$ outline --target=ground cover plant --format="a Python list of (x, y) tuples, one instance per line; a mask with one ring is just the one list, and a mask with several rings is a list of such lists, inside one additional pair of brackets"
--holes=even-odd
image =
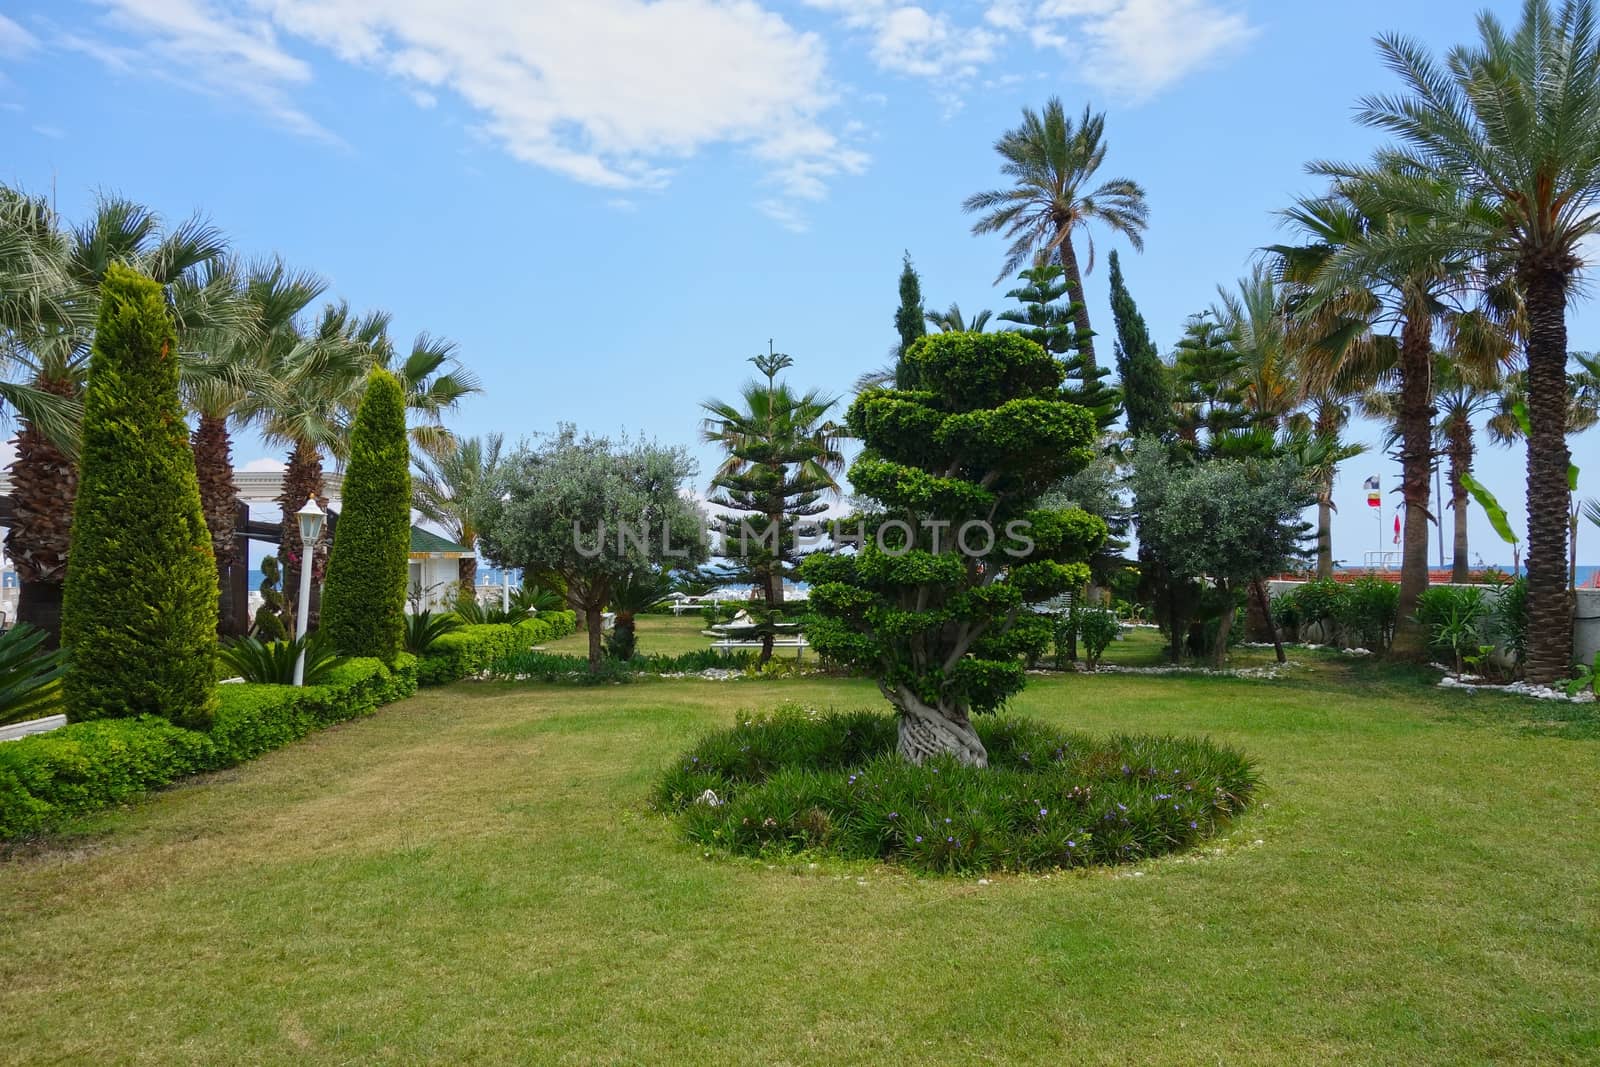
[(1247, 806), (1257, 786), (1250, 760), (1231, 749), (1193, 738), (1115, 736), (1106, 741), (1017, 717), (980, 719), (976, 728), (989, 756), (987, 769), (962, 765), (950, 754), (915, 765), (897, 755), (897, 725), (892, 717), (869, 711), (821, 714), (792, 705), (769, 715), (753, 716), (699, 741), (663, 774), (653, 796), (658, 808), (675, 813), (687, 839), (745, 855), (814, 851), (850, 859), (890, 860), (922, 873), (1046, 870), (1132, 862), (1171, 852), (1202, 840)]

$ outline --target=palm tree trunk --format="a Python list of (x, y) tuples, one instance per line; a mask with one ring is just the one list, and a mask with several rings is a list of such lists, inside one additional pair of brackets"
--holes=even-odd
[(462, 556), (458, 561), (458, 577), (459, 595), (471, 597), (476, 595), (476, 584), (477, 560), (475, 556)]
[[(72, 516), (78, 481), (77, 465), (31, 424), (24, 423), (16, 439), (16, 456), (11, 465), (13, 516), (4, 544), (19, 577), (18, 621), (36, 626), (48, 633), (47, 644), (54, 648), (59, 642), (62, 595), (70, 545)], [(36, 381), (39, 390), (70, 398), (76, 391), (70, 379)]]
[[(280, 559), (284, 571), (283, 593), (285, 604), (285, 625), (292, 633), (297, 619), (302, 553), (302, 547), (296, 514), (309, 498), (315, 497), (322, 509), (327, 512), (329, 500), (324, 494), (324, 482), (321, 455), (314, 446), (297, 443), (290, 453), (283, 478), (283, 491), (278, 499), (281, 507), (280, 532)], [(326, 569), (329, 522), (325, 520), (317, 542), (312, 548), (312, 586), (307, 625), (309, 630), (315, 630), (319, 623), (321, 582)]]
[(1470, 579), (1468, 513), (1468, 491), (1462, 477), (1471, 471), (1474, 449), (1470, 422), (1463, 417), (1451, 422), (1449, 438), (1451, 505), (1454, 510), (1453, 523), (1453, 540), (1452, 583), (1467, 583)]
[(1317, 568), (1316, 573), (1319, 579), (1330, 579), (1333, 574), (1333, 560), (1331, 547), (1332, 485), (1332, 472), (1325, 477), (1318, 496)]
[(1059, 255), (1069, 300), (1076, 305), (1074, 319), (1079, 350), (1083, 358), (1085, 387), (1093, 384), (1094, 373), (1097, 368), (1092, 340), (1092, 332), (1078, 263), (1070, 233), (1059, 244)]
[(1397, 657), (1419, 659), (1426, 653), (1426, 636), (1414, 613), (1428, 582), (1429, 503), (1432, 444), (1433, 394), (1431, 376), (1431, 315), (1424, 309), (1410, 309), (1403, 327), (1399, 365), (1400, 410), (1398, 419), (1402, 472), (1402, 495), (1404, 512), (1398, 618), (1392, 650)]
[(1527, 363), (1529, 431), (1527, 444), (1528, 576), (1528, 652), (1524, 674), (1529, 682), (1546, 686), (1565, 676), (1570, 668), (1573, 646), (1572, 598), (1566, 575), (1570, 493), (1567, 479), (1570, 460), (1566, 434), (1568, 397), (1565, 307), (1568, 278), (1559, 268), (1530, 268), (1523, 273), (1529, 328)]
[(235, 522), (237, 491), (231, 464), (231, 442), (226, 418), (202, 414), (190, 440), (195, 461), (203, 514), (209, 531), (217, 567), (220, 594), (218, 628), (221, 633), (231, 633), (234, 612), (232, 604), (232, 584), (227, 580), (231, 568), (242, 564), (236, 553)]

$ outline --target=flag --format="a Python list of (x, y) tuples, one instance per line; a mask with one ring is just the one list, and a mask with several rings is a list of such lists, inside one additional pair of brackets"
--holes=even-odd
[(1378, 476), (1372, 476), (1365, 481), (1364, 486), (1368, 495), (1368, 503), (1370, 507), (1381, 507), (1380, 482)]
[(1402, 529), (1400, 516), (1397, 512), (1394, 518), (1394, 523), (1393, 544), (1399, 544), (1401, 540), (1401, 533)]

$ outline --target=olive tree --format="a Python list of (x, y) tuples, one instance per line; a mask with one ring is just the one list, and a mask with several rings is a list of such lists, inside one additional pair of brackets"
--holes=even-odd
[(601, 618), (617, 582), (635, 572), (695, 565), (707, 557), (701, 513), (681, 491), (696, 469), (685, 449), (641, 441), (579, 435), (573, 426), (564, 425), (535, 448), (525, 445), (505, 460), (478, 489), (475, 504), (484, 554), (499, 565), (557, 574), (566, 584), (571, 602), (584, 614), (588, 631), (590, 670), (598, 670), (602, 655)]
[(1052, 509), (1036, 506), (1041, 493), (1092, 460), (1096, 428), (1092, 413), (1066, 400), (1062, 365), (1037, 344), (1016, 333), (946, 333), (917, 339), (903, 356), (916, 390), (871, 389), (859, 395), (847, 413), (847, 427), (865, 446), (848, 475), (856, 492), (879, 506), (835, 525), (835, 539), (858, 542), (851, 548), (809, 556), (801, 566), (816, 616), (807, 635), (820, 654), (870, 673), (899, 715), (899, 752), (915, 763), (946, 752), (968, 765), (985, 766), (988, 757), (969, 716), (996, 710), (1025, 683), (1022, 655), (1033, 641), (1028, 606), (1085, 583), (1090, 575), (1084, 560), (1106, 538), (1105, 522), (1076, 508)]

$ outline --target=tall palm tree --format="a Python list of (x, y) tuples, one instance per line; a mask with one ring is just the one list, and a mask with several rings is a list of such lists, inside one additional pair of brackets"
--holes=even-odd
[[(75, 228), (67, 228), (49, 209), (35, 210), (27, 234), (12, 233), (12, 240), (33, 239), (37, 262), (54, 264), (48, 277), (53, 293), (25, 301), (40, 312), (30, 321), (9, 328), (8, 357), (28, 377), (31, 389), (69, 403), (81, 396), (92, 339), (92, 326), (103, 277), (112, 262), (131, 266), (166, 287), (181, 352), (193, 352), (199, 338), (223, 330), (244, 326), (249, 313), (226, 291), (201, 274), (225, 254), (226, 242), (220, 231), (195, 217), (169, 229), (156, 214), (130, 200), (103, 196), (89, 219)], [(78, 473), (69, 448), (63, 448), (57, 427), (25, 417), (16, 440), (16, 459), (12, 462), (13, 518), (5, 544), (20, 576), (19, 619), (58, 634), (61, 593), (66, 567)]]
[(1452, 582), (1464, 583), (1470, 580), (1470, 550), (1468, 525), (1469, 495), (1464, 476), (1471, 474), (1476, 450), (1474, 420), (1497, 410), (1502, 382), (1499, 365), (1486, 366), (1454, 358), (1447, 351), (1439, 361), (1435, 374), (1439, 415), (1438, 426), (1439, 448), (1448, 465), (1451, 506), (1453, 510)]
[[(1430, 477), (1432, 468), (1434, 331), (1440, 321), (1465, 312), (1458, 299), (1475, 277), (1473, 258), (1453, 249), (1446, 224), (1423, 212), (1409, 215), (1384, 209), (1373, 186), (1382, 172), (1318, 163), (1311, 169), (1335, 180), (1328, 195), (1303, 199), (1282, 214), (1308, 242), (1301, 245), (1274, 245), (1270, 250), (1281, 257), (1284, 277), (1301, 288), (1296, 300), (1297, 312), (1317, 340), (1305, 349), (1305, 376), (1312, 390), (1331, 388), (1393, 389), (1399, 403), (1394, 415), (1401, 471), (1403, 518), (1399, 616), (1392, 651), (1401, 656), (1421, 656), (1427, 641), (1415, 609), (1428, 583)], [(1373, 255), (1372, 250), (1403, 240), (1431, 241), (1436, 255), (1397, 262)], [(1440, 199), (1461, 199), (1462, 190), (1440, 187)]]
[(984, 309), (976, 313), (969, 322), (964, 317), (958, 303), (952, 302), (946, 311), (926, 311), (926, 322), (942, 332), (983, 332), (992, 315), (991, 309)]
[[(420, 453), (418, 460), (418, 471), (413, 480), (413, 507), (426, 518), (440, 525), (457, 544), (473, 549), (477, 541), (477, 518), (473, 504), (479, 489), (490, 481), (498, 467), (503, 445), (503, 435), (491, 434), (484, 437), (457, 438), (450, 449), (442, 453)], [(477, 561), (475, 557), (463, 557), (459, 562), (459, 583), (465, 594), (475, 594)]]
[[(1373, 166), (1362, 170), (1384, 208), (1409, 215), (1426, 214), (1444, 223), (1430, 232), (1397, 234), (1375, 245), (1370, 258), (1393, 264), (1435, 259), (1443, 252), (1477, 256), (1487, 272), (1513, 276), (1525, 301), (1527, 321), (1529, 555), (1527, 563), (1529, 636), (1526, 675), (1531, 682), (1548, 684), (1566, 675), (1572, 654), (1572, 604), (1567, 581), (1571, 460), (1566, 438), (1567, 380), (1566, 305), (1582, 262), (1579, 244), (1600, 229), (1600, 26), (1594, 0), (1565, 0), (1556, 12), (1548, 0), (1524, 0), (1520, 23), (1510, 31), (1491, 13), (1478, 16), (1479, 41), (1452, 49), (1441, 65), (1419, 43), (1394, 35), (1379, 39), (1380, 55), (1408, 90), (1404, 94), (1363, 99), (1360, 120), (1397, 138)], [(1446, 186), (1464, 186), (1467, 197), (1440, 195)]]
[[(1089, 188), (1105, 158), (1104, 116), (1085, 109), (1076, 124), (1066, 115), (1060, 98), (1052, 96), (1040, 113), (1024, 107), (1021, 125), (1004, 133), (994, 146), (1002, 159), (1001, 171), (1013, 184), (1008, 188), (974, 194), (963, 202), (963, 211), (982, 214), (972, 229), (975, 234), (1001, 232), (1013, 242), (995, 282), (1013, 277), (1024, 266), (1058, 261), (1065, 272), (1069, 299), (1077, 305), (1076, 323), (1088, 379), (1092, 380), (1096, 365), (1082, 276), (1094, 266), (1094, 243), (1087, 224), (1097, 222), (1126, 237), (1135, 250), (1141, 251), (1149, 214), (1143, 188), (1129, 178), (1114, 178)], [(1073, 233), (1082, 228), (1087, 244), (1087, 259), (1081, 271)]]
[(1302, 383), (1302, 410), (1296, 413), (1295, 428), (1310, 445), (1301, 450), (1298, 458), (1317, 488), (1318, 521), (1317, 526), (1317, 577), (1330, 579), (1333, 575), (1332, 515), (1337, 508), (1332, 496), (1338, 468), (1345, 461), (1366, 453), (1366, 446), (1345, 439), (1344, 434), (1353, 413), (1350, 395), (1331, 388), (1312, 392), (1306, 391)]
[(1276, 432), (1301, 400), (1300, 355), (1297, 349), (1303, 329), (1298, 330), (1287, 314), (1283, 289), (1265, 264), (1256, 263), (1250, 275), (1239, 279), (1234, 291), (1218, 285), (1219, 304), (1213, 306), (1211, 314), (1221, 326), (1239, 360), (1235, 374), (1241, 405), (1256, 423)]

